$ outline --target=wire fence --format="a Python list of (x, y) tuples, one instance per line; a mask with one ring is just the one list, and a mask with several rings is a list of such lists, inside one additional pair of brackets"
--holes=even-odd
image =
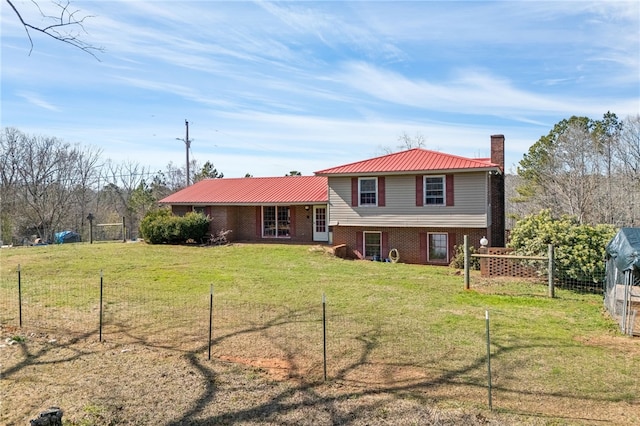
[[(465, 288), (472, 288), (488, 290), (495, 290), (517, 294), (523, 290), (518, 284), (523, 284), (528, 294), (545, 294), (553, 298), (557, 288), (583, 293), (600, 294), (604, 295), (606, 274), (604, 262), (600, 265), (591, 265), (590, 269), (584, 270), (577, 266), (556, 261), (553, 246), (549, 246), (548, 256), (521, 256), (512, 254), (511, 250), (503, 248), (484, 248), (473, 254), (467, 253), (469, 260), (465, 267)], [(481, 274), (473, 276), (473, 284), (471, 278), (470, 270), (471, 259), (476, 259)]]
[(618, 269), (615, 259), (612, 257), (607, 260), (607, 272), (606, 287), (604, 299), (604, 303), (610, 315), (619, 323), (621, 332), (630, 335), (640, 335), (640, 320), (638, 317), (638, 311), (640, 308), (640, 273), (638, 270), (630, 269), (622, 271)]
[[(89, 282), (69, 284), (62, 274), (51, 274), (50, 279), (33, 281), (23, 270), (13, 274), (3, 273), (0, 277), (0, 324), (20, 334), (20, 329), (51, 335), (67, 335), (78, 339), (116, 341), (123, 344), (136, 343), (192, 353), (210, 353), (213, 358), (263, 367), (288, 376), (312, 381), (337, 378), (362, 383), (393, 383), (399, 380), (414, 381), (425, 377), (425, 369), (431, 369), (435, 363), (451, 362), (451, 369), (469, 357), (483, 357), (482, 324), (477, 324), (477, 344), (468, 342), (463, 345), (446, 335), (425, 339), (425, 319), (404, 316), (378, 315), (361, 315), (338, 312), (332, 308), (332, 301), (312, 300), (293, 308), (277, 304), (248, 302), (212, 292), (211, 285), (205, 284), (181, 291), (173, 289), (159, 289), (151, 282), (124, 283), (106, 273)], [(458, 359), (450, 355), (459, 351), (465, 355)]]
[[(518, 408), (525, 400), (534, 405), (545, 399), (551, 405), (559, 396), (593, 398), (590, 380), (568, 383), (558, 378), (557, 371), (575, 370), (575, 377), (581, 377), (580, 365), (593, 364), (596, 357), (581, 345), (571, 344), (553, 337), (543, 341), (537, 337), (513, 336), (513, 325), (523, 320), (515, 314), (494, 310), (491, 342), (485, 329), (485, 308), (464, 312), (447, 305), (420, 316), (407, 315), (400, 309), (392, 312), (367, 308), (367, 314), (341, 312), (334, 308), (340, 301), (315, 297), (294, 307), (235, 299), (229, 294), (216, 294), (211, 284), (193, 285), (180, 290), (156, 288), (153, 282), (124, 283), (107, 273), (92, 281), (70, 286), (62, 273), (52, 274), (50, 280), (31, 280), (28, 275), (3, 273), (0, 279), (0, 325), (20, 334), (20, 329), (57, 335), (70, 335), (77, 339), (114, 341), (124, 344), (141, 344), (158, 348), (199, 354), (220, 360), (249, 365), (281, 377), (313, 382), (329, 379), (348, 382), (350, 386), (399, 390), (426, 387), (446, 397), (487, 401), (487, 385), (502, 407)], [(606, 370), (611, 360), (604, 360), (589, 367)], [(491, 356), (491, 370), (486, 364)]]

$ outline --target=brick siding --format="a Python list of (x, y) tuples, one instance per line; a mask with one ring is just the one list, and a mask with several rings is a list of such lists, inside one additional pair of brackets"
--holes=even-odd
[[(423, 264), (428, 263), (422, 260), (420, 240), (420, 234), (425, 233), (447, 233), (455, 239), (455, 245), (460, 246), (464, 243), (464, 235), (469, 235), (469, 245), (476, 247), (480, 246), (479, 240), (488, 233), (486, 229), (466, 228), (399, 228), (383, 227), (379, 228), (369, 227), (356, 227), (334, 226), (332, 230), (333, 234), (333, 245), (336, 246), (346, 245), (341, 250), (345, 257), (353, 259), (358, 257), (356, 253), (357, 241), (357, 236), (359, 232), (386, 232), (388, 237), (388, 244), (389, 250), (396, 248), (400, 254), (400, 263)], [(430, 264), (439, 265), (447, 265), (452, 259), (455, 253), (454, 248), (450, 246), (448, 262), (444, 263), (431, 262)], [(389, 253), (383, 253), (383, 257), (387, 257)]]
[[(205, 209), (206, 214), (212, 219), (210, 226), (210, 232), (214, 234), (221, 230), (233, 230), (227, 237), (231, 241), (260, 242), (284, 242), (307, 243), (313, 241), (312, 210), (305, 210), (304, 206), (290, 206), (290, 212), (292, 217), (293, 227), (293, 235), (289, 238), (263, 238), (259, 236), (257, 226), (259, 206), (210, 206)], [(191, 206), (173, 206), (173, 210), (174, 214), (183, 215), (192, 210)]]

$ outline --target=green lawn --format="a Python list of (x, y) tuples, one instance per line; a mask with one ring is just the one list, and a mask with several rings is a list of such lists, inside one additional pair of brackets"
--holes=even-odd
[(578, 401), (638, 404), (640, 349), (637, 339), (619, 336), (616, 324), (604, 313), (602, 296), (556, 289), (556, 299), (547, 298), (545, 285), (516, 282), (464, 291), (462, 275), (447, 267), (339, 260), (317, 246), (240, 244), (218, 247), (156, 246), (139, 243), (80, 244), (4, 249), (0, 252), (0, 321), (17, 326), (17, 267), (21, 267), (25, 322), (34, 321), (46, 328), (50, 317), (59, 324), (67, 319), (70, 333), (95, 332), (98, 323), (100, 271), (103, 275), (105, 334), (168, 343), (180, 335), (188, 350), (206, 352), (208, 331), (210, 287), (214, 287), (213, 356), (280, 357), (292, 360), (306, 380), (322, 380), (322, 294), (326, 294), (328, 372), (329, 380), (344, 380), (403, 390), (437, 385), (450, 399), (482, 404), (486, 401), (486, 354), (485, 311), (490, 315), (492, 377), (496, 404), (507, 410), (542, 411), (561, 411)]

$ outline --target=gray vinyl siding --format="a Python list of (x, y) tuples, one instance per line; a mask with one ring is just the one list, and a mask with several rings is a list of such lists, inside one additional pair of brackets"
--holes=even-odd
[(385, 207), (351, 207), (351, 177), (332, 177), (328, 178), (330, 211), (330, 225), (351, 226), (417, 227), (468, 228), (483, 228), (488, 226), (487, 175), (482, 173), (466, 173), (454, 175), (454, 206), (416, 206), (416, 194), (415, 175), (385, 176)]

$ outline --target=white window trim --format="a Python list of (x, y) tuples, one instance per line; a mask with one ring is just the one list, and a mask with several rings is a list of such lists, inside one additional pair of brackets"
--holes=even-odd
[[(378, 178), (376, 177), (359, 177), (358, 180), (358, 206), (361, 207), (377, 207), (378, 205)], [(361, 182), (364, 180), (374, 180), (375, 182), (375, 188), (374, 190), (376, 202), (372, 204), (362, 204), (361, 201), (361, 193), (362, 195), (361, 186)]]
[[(291, 229), (289, 229), (289, 235), (283, 236), (278, 236), (278, 209), (283, 208), (288, 208), (288, 221), (290, 227), (291, 220), (291, 216), (292, 212), (290, 206), (280, 205), (262, 205), (261, 208), (261, 237), (267, 239), (291, 239)], [(275, 207), (275, 235), (265, 235), (265, 207)]]
[[(423, 175), (423, 206), (435, 207), (446, 206), (447, 193), (446, 182), (446, 175)], [(427, 181), (426, 183), (427, 178), (441, 178), (443, 186), (443, 195), (441, 204), (427, 204), (427, 194), (426, 196), (427, 189)]]
[(380, 256), (382, 256), (382, 232), (380, 231), (363, 231), (362, 236), (362, 248), (363, 252), (362, 255), (366, 258), (367, 258), (366, 253), (366, 235), (369, 234), (378, 234), (379, 236), (379, 248)]
[[(428, 232), (427, 235), (427, 248), (426, 246), (427, 252), (427, 261), (435, 263), (449, 263), (449, 234), (445, 232)], [(446, 240), (446, 244), (445, 249), (446, 257), (444, 261), (441, 259), (437, 259), (431, 260), (430, 255), (430, 237), (433, 235), (444, 235)]]

